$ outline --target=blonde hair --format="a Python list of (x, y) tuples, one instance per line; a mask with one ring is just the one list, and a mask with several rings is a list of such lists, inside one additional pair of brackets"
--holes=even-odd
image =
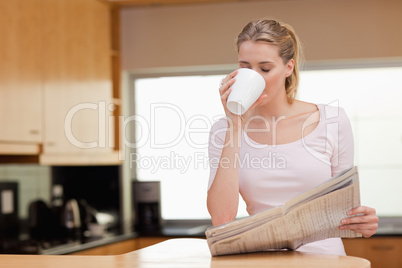
[(279, 55), (285, 64), (289, 62), (292, 58), (294, 61), (294, 68), (292, 74), (286, 78), (285, 84), (285, 88), (289, 103), (293, 103), (296, 96), (299, 79), (299, 69), (301, 65), (302, 55), (301, 43), (293, 28), (289, 25), (273, 20), (264, 19), (266, 20), (258, 20), (250, 22), (246, 25), (238, 36), (236, 43), (238, 52), (241, 45), (244, 41), (261, 41), (276, 45), (279, 49)]

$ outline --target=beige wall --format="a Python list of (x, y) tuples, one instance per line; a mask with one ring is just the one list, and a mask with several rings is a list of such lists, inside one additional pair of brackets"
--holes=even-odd
[(121, 12), (122, 38), (122, 65), (124, 70), (169, 67), (232, 64), (236, 63), (236, 54), (234, 46), (234, 40), (238, 33), (248, 21), (258, 18), (272, 17), (291, 24), (295, 29), (303, 42), (306, 60), (310, 62), (332, 60), (366, 59), (402, 57), (402, 0), (273, 0), (271, 1), (241, 2), (213, 4), (201, 4), (184, 6), (162, 6), (137, 8), (133, 7), (124, 7)]

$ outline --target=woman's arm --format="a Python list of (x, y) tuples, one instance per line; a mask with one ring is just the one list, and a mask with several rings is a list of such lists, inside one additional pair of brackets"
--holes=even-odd
[[(223, 79), (219, 91), (221, 97), (221, 101), (226, 114), (227, 124), (226, 134), (224, 140), (220, 139), (218, 134), (213, 132), (220, 130), (211, 129), (209, 149), (210, 167), (212, 172), (216, 169), (215, 175), (211, 173), (213, 181), (208, 191), (207, 200), (207, 207), (211, 217), (213, 225), (218, 225), (233, 221), (236, 217), (238, 208), (239, 196), (238, 166), (236, 156), (238, 156), (240, 151), (241, 133), (242, 131), (240, 118), (232, 114), (227, 110), (226, 105), (227, 99), (231, 91), (231, 86), (234, 82), (237, 71), (234, 71)], [(212, 158), (219, 159), (216, 167), (212, 167), (211, 162)], [(222, 150), (219, 157), (219, 146), (221, 146)]]
[(241, 131), (231, 130), (229, 127), (226, 133), (225, 144), (219, 161), (217, 170), (212, 185), (208, 191), (207, 200), (207, 205), (209, 213), (210, 213), (213, 225), (218, 225), (233, 221), (236, 217), (238, 209), (239, 195), (238, 157), (240, 150), (239, 142), (241, 138)]
[[(227, 127), (225, 137), (220, 139), (213, 132), (218, 130), (211, 129), (209, 154), (211, 158), (219, 159), (217, 167), (211, 167), (211, 173), (210, 177), (213, 181), (208, 191), (207, 200), (207, 207), (211, 217), (213, 225), (218, 225), (233, 221), (236, 217), (238, 209), (239, 197), (239, 159), (242, 131), (245, 122), (241, 116), (235, 115), (228, 111), (226, 107), (227, 99), (231, 91), (231, 85), (234, 83), (237, 70), (227, 76), (223, 81), (219, 90), (223, 107), (226, 115)], [(266, 94), (262, 94), (259, 98), (244, 115), (245, 119), (249, 113), (267, 97)], [(217, 148), (219, 144), (223, 147), (221, 151)]]

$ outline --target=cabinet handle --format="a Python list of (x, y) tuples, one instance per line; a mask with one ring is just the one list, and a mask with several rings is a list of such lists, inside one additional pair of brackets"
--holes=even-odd
[(372, 250), (379, 250), (383, 251), (388, 250), (394, 250), (395, 248), (395, 246), (391, 245), (375, 245), (377, 246), (372, 246)]

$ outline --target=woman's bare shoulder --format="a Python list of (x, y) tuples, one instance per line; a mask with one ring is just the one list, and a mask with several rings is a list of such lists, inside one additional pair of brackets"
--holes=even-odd
[(297, 100), (296, 99), (292, 105), (292, 113), (290, 116), (290, 118), (304, 118), (308, 117), (312, 114), (316, 113), (319, 114), (318, 106), (315, 104), (307, 102)]
[(313, 103), (297, 100), (295, 100), (293, 104), (294, 106), (294, 108), (297, 114), (303, 113), (314, 112), (318, 110), (317, 105)]

